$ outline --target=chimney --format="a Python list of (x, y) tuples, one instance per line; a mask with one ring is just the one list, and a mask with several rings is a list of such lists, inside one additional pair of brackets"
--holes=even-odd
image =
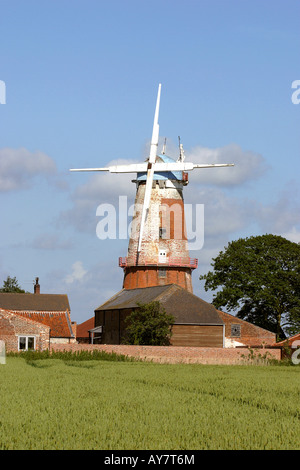
[(76, 321), (72, 321), (71, 324), (73, 333), (75, 338), (77, 337), (77, 323)]
[(40, 287), (39, 282), (38, 284), (39, 279), (40, 278), (36, 277), (36, 282), (34, 286), (34, 294), (40, 294)]

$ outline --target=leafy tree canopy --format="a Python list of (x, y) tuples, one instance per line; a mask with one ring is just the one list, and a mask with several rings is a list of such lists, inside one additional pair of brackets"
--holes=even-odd
[(25, 293), (25, 290), (21, 289), (16, 278), (16, 277), (11, 278), (9, 275), (6, 280), (3, 282), (3, 286), (0, 290), (0, 292), (20, 293)]
[(213, 270), (199, 277), (205, 281), (205, 290), (218, 290), (213, 299), (213, 303), (217, 308), (224, 307), (230, 310), (238, 311), (236, 315), (240, 318), (277, 333), (278, 340), (282, 335), (282, 327), (289, 335), (300, 331), (300, 245), (292, 242), (280, 236), (268, 234), (260, 236), (255, 236), (231, 242), (212, 262)]
[(158, 301), (156, 301), (146, 304), (138, 303), (138, 308), (132, 311), (130, 315), (125, 320), (127, 325), (126, 332), (126, 337), (123, 341), (127, 344), (142, 345), (166, 345), (170, 344), (171, 330), (171, 326), (174, 322), (174, 318), (172, 315), (168, 315), (165, 310)]

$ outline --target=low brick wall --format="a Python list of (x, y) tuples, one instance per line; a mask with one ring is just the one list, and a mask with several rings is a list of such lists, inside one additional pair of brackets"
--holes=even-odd
[[(114, 353), (145, 360), (162, 363), (190, 363), (213, 364), (236, 364), (249, 363), (249, 359), (246, 358), (250, 353), (247, 348), (211, 348), (163, 346), (140, 346), (118, 345), (100, 345), (78, 344), (51, 344), (51, 350), (56, 351), (62, 351), (101, 350), (110, 353)], [(267, 353), (267, 357), (279, 360), (281, 359), (281, 349), (261, 348), (252, 349), (256, 358), (260, 353), (263, 357)]]

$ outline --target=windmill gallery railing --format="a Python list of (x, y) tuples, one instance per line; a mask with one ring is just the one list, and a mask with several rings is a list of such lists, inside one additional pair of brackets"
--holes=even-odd
[(190, 258), (170, 257), (162, 262), (153, 262), (153, 260), (144, 260), (138, 261), (131, 258), (129, 259), (126, 257), (119, 257), (119, 267), (136, 266), (155, 266), (166, 267), (164, 266), (173, 267), (188, 267), (195, 270), (198, 266), (198, 259), (194, 258)]

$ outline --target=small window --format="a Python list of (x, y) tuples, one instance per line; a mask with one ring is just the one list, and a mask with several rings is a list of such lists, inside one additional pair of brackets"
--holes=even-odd
[(18, 349), (21, 350), (25, 350), (26, 348), (26, 337), (19, 337), (19, 344)]
[(234, 337), (240, 337), (241, 335), (241, 325), (236, 324), (232, 324), (231, 327), (231, 336)]
[(35, 350), (35, 337), (33, 336), (19, 336), (18, 347), (19, 350), (25, 350), (23, 351), (31, 350)]
[(166, 255), (166, 251), (159, 251), (159, 263), (166, 263), (167, 260)]
[(30, 350), (34, 350), (35, 348), (35, 337), (27, 337), (27, 349)]
[(166, 228), (160, 227), (159, 230), (159, 238), (162, 239), (166, 239)]
[(167, 275), (166, 268), (159, 268), (158, 270), (158, 274), (159, 278), (166, 278)]

